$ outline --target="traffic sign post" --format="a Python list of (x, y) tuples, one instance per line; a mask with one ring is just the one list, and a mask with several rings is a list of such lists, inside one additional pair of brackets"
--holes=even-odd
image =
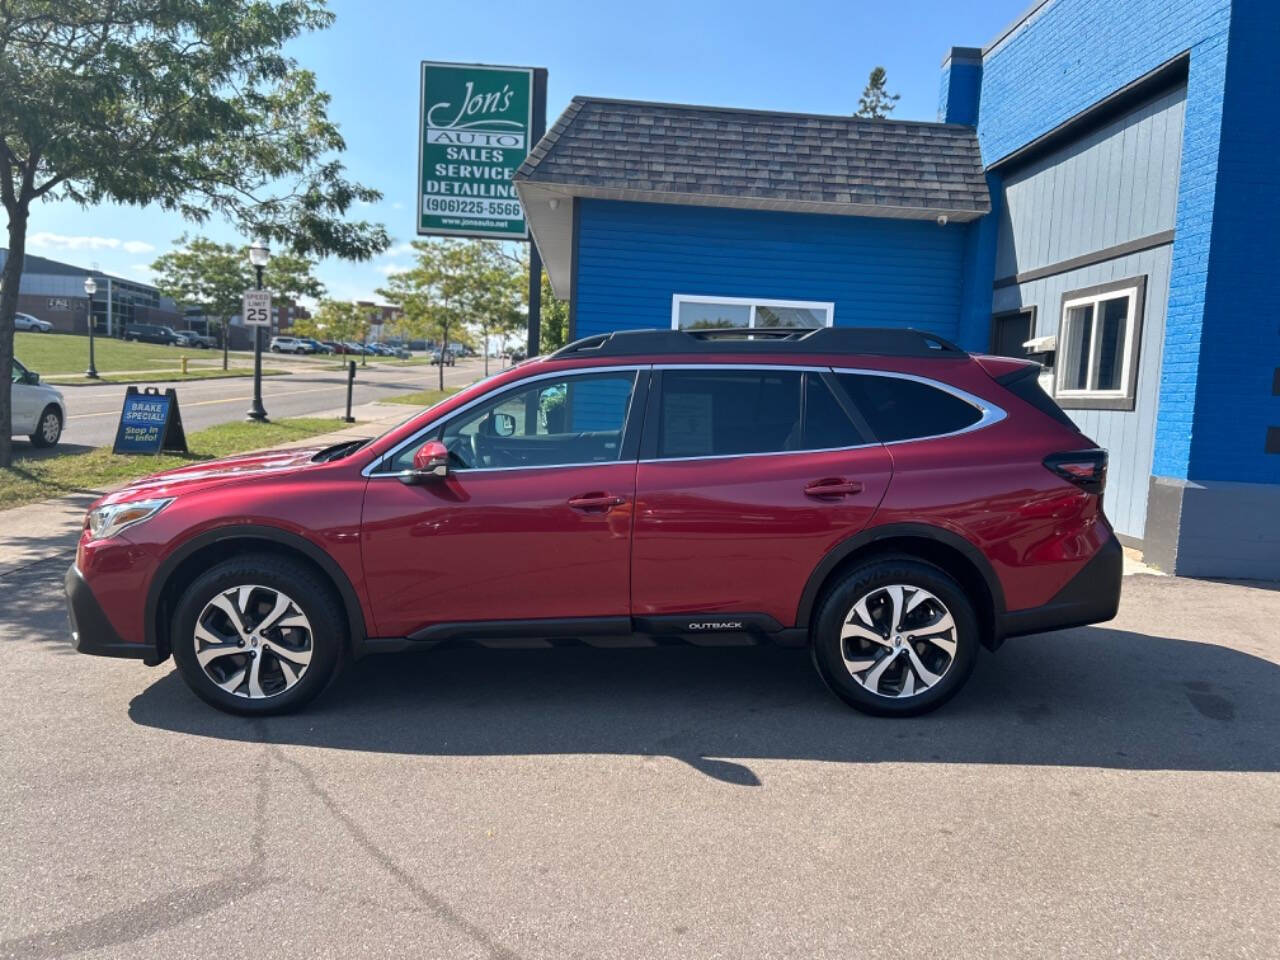
[(267, 414), (262, 402), (261, 387), (262, 331), (264, 327), (269, 328), (271, 323), (271, 292), (262, 289), (262, 266), (254, 265), (257, 272), (257, 289), (243, 292), (242, 317), (244, 324), (254, 329), (254, 388), (252, 405), (247, 414), (248, 419), (263, 422), (267, 421)]

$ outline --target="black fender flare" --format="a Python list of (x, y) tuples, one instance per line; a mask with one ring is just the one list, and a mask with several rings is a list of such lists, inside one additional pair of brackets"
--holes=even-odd
[(948, 529), (928, 524), (907, 522), (887, 524), (866, 528), (838, 544), (826, 554), (811, 574), (802, 593), (795, 621), (796, 628), (807, 629), (820, 591), (829, 574), (849, 556), (880, 541), (906, 537), (931, 540), (950, 548), (961, 554), (976, 568), (986, 584), (992, 598), (994, 626), (999, 624), (1005, 611), (1005, 602), (1002, 584), (985, 555), (968, 539)]
[(145, 602), (145, 621), (146, 643), (160, 649), (156, 623), (161, 596), (174, 571), (188, 558), (202, 549), (226, 540), (247, 539), (265, 540), (299, 553), (316, 564), (336, 586), (348, 620), (352, 653), (359, 656), (369, 634), (360, 602), (353, 585), (339, 564), (325, 551), (298, 534), (266, 524), (245, 523), (218, 527), (193, 537), (172, 553), (160, 564), (152, 578)]

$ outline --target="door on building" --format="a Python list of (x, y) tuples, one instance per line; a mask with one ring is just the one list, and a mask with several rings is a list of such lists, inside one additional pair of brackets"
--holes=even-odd
[(718, 365), (713, 367), (670, 367), (656, 371), (651, 386), (637, 477), (634, 545), (632, 557), (632, 610), (637, 619), (672, 617), (680, 614), (751, 613), (771, 618), (780, 626), (792, 627), (798, 598), (810, 574), (831, 548), (867, 524), (886, 491), (891, 474), (891, 455), (854, 425), (833, 390), (829, 371), (783, 367)]
[(1030, 308), (1025, 309), (997, 314), (992, 317), (991, 336), (991, 353), (995, 355), (1018, 358), (1027, 358), (1027, 352), (1022, 344), (1031, 339), (1034, 329), (1034, 311)]
[[(383, 636), (432, 636), (432, 629), (447, 625), (560, 618), (627, 618), (630, 611), (630, 549), (640, 413), (648, 378), (647, 366), (592, 374), (559, 373), (524, 382), (468, 408), (409, 443), (372, 476), (366, 490), (362, 522), (362, 548), (367, 587), (378, 631)], [(441, 440), (450, 451), (450, 475), (423, 485), (403, 485), (394, 476), (411, 466), (414, 452), (429, 440)]]

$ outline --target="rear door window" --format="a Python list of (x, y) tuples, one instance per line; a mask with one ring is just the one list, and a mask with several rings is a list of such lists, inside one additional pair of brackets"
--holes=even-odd
[(884, 443), (952, 434), (972, 426), (982, 418), (982, 411), (968, 402), (940, 388), (918, 381), (895, 376), (837, 373), (837, 379), (866, 420), (878, 440)]
[(795, 370), (780, 370), (728, 368), (721, 370), (697, 369), (664, 369), (657, 416), (657, 457), (665, 459), (713, 456), (728, 456), (849, 447), (864, 441), (819, 374)]

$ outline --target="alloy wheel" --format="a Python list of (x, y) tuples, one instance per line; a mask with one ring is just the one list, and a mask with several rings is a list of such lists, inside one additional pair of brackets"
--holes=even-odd
[(239, 585), (221, 591), (206, 603), (195, 623), (193, 638), (197, 662), (211, 681), (226, 693), (250, 699), (263, 699), (279, 695), (295, 686), (306, 672), (311, 662), (314, 646), (311, 624), (296, 602), (281, 591), (261, 585)]
[(956, 624), (946, 605), (934, 594), (920, 587), (908, 584), (892, 584), (875, 587), (857, 600), (843, 620), (840, 638), (840, 649), (843, 662), (851, 677), (866, 690), (881, 697), (902, 699), (920, 695), (940, 682), (954, 663), (957, 646)]

